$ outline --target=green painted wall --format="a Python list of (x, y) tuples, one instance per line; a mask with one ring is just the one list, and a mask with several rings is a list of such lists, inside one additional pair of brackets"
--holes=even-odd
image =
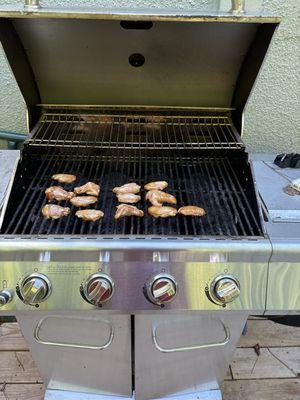
[[(248, 10), (260, 9), (264, 11), (272, 12), (282, 16), (283, 20), (275, 36), (265, 63), (246, 107), (244, 131), (244, 140), (249, 151), (264, 152), (295, 151), (300, 152), (300, 15), (300, 0), (246, 0), (246, 5)], [(26, 113), (24, 103), (4, 56), (2, 48), (0, 46), (0, 130), (26, 132)], [(41, 2), (45, 6), (51, 5), (71, 7), (77, 5), (111, 7), (123, 7), (187, 8), (211, 11), (221, 9), (227, 11), (230, 7), (230, 0), (103, 0), (76, 0), (46, 0)], [(0, 0), (0, 5), (9, 4), (24, 4), (19, 0)]]

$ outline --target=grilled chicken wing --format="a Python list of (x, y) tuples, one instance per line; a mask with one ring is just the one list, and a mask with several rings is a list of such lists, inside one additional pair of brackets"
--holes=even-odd
[(62, 207), (58, 205), (52, 204), (47, 204), (49, 205), (45, 205), (42, 209), (42, 213), (46, 220), (47, 219), (57, 219), (61, 218), (70, 214), (70, 208), (66, 207)]
[(152, 205), (157, 207), (162, 206), (162, 203), (178, 204), (176, 198), (172, 195), (159, 190), (150, 190), (146, 195), (146, 200), (149, 200), (152, 204)]
[(118, 187), (116, 187), (113, 189), (113, 193), (118, 194), (126, 194), (130, 193), (132, 194), (136, 194), (140, 192), (141, 186), (140, 186), (135, 183), (127, 183), (122, 186)]
[(133, 216), (142, 217), (144, 216), (144, 212), (136, 207), (134, 206), (129, 205), (125, 204), (120, 204), (122, 205), (117, 206), (117, 210), (114, 218), (117, 219), (121, 218), (125, 216)]
[(177, 210), (173, 207), (167, 206), (163, 206), (159, 205), (161, 206), (152, 206), (148, 208), (148, 213), (155, 218), (159, 218), (159, 217), (163, 218), (172, 217), (176, 216), (177, 212)]
[(56, 174), (52, 176), (52, 179), (55, 180), (59, 181), (61, 183), (71, 183), (75, 181), (76, 180), (76, 176), (75, 175), (67, 174)]
[(186, 216), (197, 216), (201, 217), (205, 215), (206, 215), (206, 213), (204, 209), (200, 207), (196, 206), (183, 206), (185, 207), (181, 207), (178, 211), (178, 213), (183, 215)]
[(70, 200), (73, 206), (74, 205), (76, 207), (84, 207), (88, 206), (97, 202), (97, 197), (91, 196), (78, 196), (76, 197), (75, 197)]
[(93, 196), (99, 196), (100, 190), (100, 186), (92, 182), (89, 182), (79, 187), (75, 187), (74, 192), (77, 194), (87, 194)]
[(122, 194), (117, 194), (117, 198), (120, 203), (136, 203), (141, 200), (141, 196), (131, 193), (126, 193)]
[(145, 185), (144, 188), (144, 189), (149, 190), (164, 190), (168, 185), (169, 184), (165, 181), (154, 181), (156, 182), (151, 182)]
[(94, 222), (104, 217), (104, 213), (102, 211), (93, 209), (88, 209), (84, 210), (78, 210), (75, 214), (77, 217), (82, 219), (85, 221), (90, 221)]
[(61, 187), (59, 186), (51, 186), (45, 190), (45, 193), (48, 200), (57, 200), (55, 201), (69, 200), (75, 196), (76, 195), (72, 192), (68, 192)]

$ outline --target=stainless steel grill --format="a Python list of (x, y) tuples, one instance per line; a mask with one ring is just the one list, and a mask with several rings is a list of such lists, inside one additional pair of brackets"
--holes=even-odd
[(54, 109), (48, 108), (43, 114), (37, 130), (28, 142), (31, 146), (58, 147), (62, 146), (66, 148), (75, 146), (88, 147), (95, 149), (115, 148), (119, 147), (123, 148), (176, 149), (240, 149), (244, 146), (233, 125), (228, 111), (194, 113), (190, 112), (168, 111), (161, 112), (139, 110), (134, 112), (125, 109), (108, 108), (95, 110)]
[[(119, 154), (114, 155), (92, 156), (81, 154), (65, 157), (54, 155), (41, 156), (36, 159), (27, 160), (19, 171), (20, 180), (19, 185), (14, 185), (13, 191), (2, 229), (3, 234), (28, 235), (142, 235), (187, 236), (191, 235), (244, 236), (262, 236), (258, 214), (252, 194), (251, 186), (247, 180), (249, 173), (246, 169), (241, 170), (241, 164), (224, 157), (214, 158), (196, 156), (186, 157), (169, 153), (149, 155), (147, 150), (142, 151), (124, 152), (119, 150)], [(145, 211), (145, 218), (132, 217), (117, 221), (114, 220), (115, 207), (118, 203), (116, 197), (111, 191), (113, 187), (132, 181), (138, 182), (141, 186), (156, 179), (169, 181), (168, 191), (177, 197), (179, 205), (198, 204), (205, 208), (207, 215), (202, 218), (180, 217), (156, 220), (147, 214), (147, 205), (144, 199), (145, 192), (142, 193), (142, 199), (137, 206)], [(83, 222), (74, 216), (76, 209), (72, 206), (70, 216), (56, 221), (46, 221), (41, 214), (41, 209), (47, 202), (43, 191), (56, 182), (51, 181), (51, 176), (58, 172), (74, 173), (78, 178), (76, 185), (84, 184), (88, 179), (100, 183), (101, 187), (100, 197), (94, 207), (105, 211), (105, 218), (99, 222)], [(62, 206), (71, 206), (68, 202), (60, 202)], [(65, 185), (66, 189), (70, 190), (75, 186)], [(16, 210), (16, 200), (19, 204)]]
[[(24, 8), (12, 7), (0, 12), (0, 40), (28, 108), (28, 119), (31, 135), (25, 143), (7, 191), (0, 220), (0, 306), (4, 312), (16, 314), (48, 390), (45, 398), (85, 398), (93, 393), (98, 398), (137, 400), (192, 398), (221, 399), (220, 385), (248, 314), (263, 314), (266, 308), (271, 272), (270, 258), (276, 254), (263, 225), (250, 162), (241, 138), (243, 111), (279, 19), (263, 15), (237, 14), (241, 2), (233, 2), (233, 14), (202, 15), (183, 11), (124, 11), (93, 9), (68, 10), (38, 8), (38, 1), (27, 0)], [(141, 185), (154, 180), (168, 180), (167, 192), (176, 196), (179, 206), (196, 204), (206, 209), (206, 216), (199, 218), (179, 216), (158, 220), (148, 215), (144, 189), (138, 207), (146, 213), (143, 218), (128, 217), (114, 221), (116, 197), (112, 192), (112, 187), (134, 181)], [(73, 206), (69, 216), (58, 220), (44, 220), (41, 211), (46, 202), (44, 190), (54, 183), (50, 176), (62, 172), (76, 174), (76, 186), (93, 180), (101, 185), (100, 197), (94, 207), (105, 212), (104, 219), (91, 223), (76, 219)], [(291, 291), (276, 291), (276, 301)], [(285, 272), (285, 264), (280, 262), (277, 268)], [(63, 185), (69, 191), (73, 185)]]

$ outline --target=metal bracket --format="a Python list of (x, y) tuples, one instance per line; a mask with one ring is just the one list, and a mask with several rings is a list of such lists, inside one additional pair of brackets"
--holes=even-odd
[(232, 7), (229, 12), (233, 14), (240, 14), (245, 13), (245, 0), (232, 0)]
[(25, 0), (24, 8), (28, 10), (33, 10), (41, 8), (41, 6), (39, 2), (39, 0)]
[(206, 344), (202, 344), (190, 346), (183, 347), (165, 348), (159, 345), (157, 338), (157, 332), (158, 326), (154, 326), (152, 330), (152, 336), (154, 344), (157, 350), (158, 350), (163, 353), (171, 353), (184, 351), (210, 348), (224, 346), (230, 341), (230, 333), (229, 328), (225, 326), (223, 322), (219, 320), (225, 333), (225, 337), (222, 341), (218, 342), (214, 342)]
[(103, 322), (109, 326), (110, 331), (108, 340), (104, 344), (99, 346), (86, 344), (74, 343), (63, 342), (55, 341), (47, 341), (42, 339), (39, 335), (42, 326), (45, 321), (51, 319), (62, 319), (62, 321), (66, 319), (77, 319), (71, 316), (66, 316), (53, 315), (47, 316), (42, 318), (38, 323), (34, 331), (34, 337), (36, 341), (40, 344), (51, 346), (64, 347), (74, 348), (79, 349), (102, 350), (108, 348), (111, 344), (113, 340), (114, 336), (114, 329), (112, 324), (108, 321), (103, 319), (99, 320), (99, 321)]

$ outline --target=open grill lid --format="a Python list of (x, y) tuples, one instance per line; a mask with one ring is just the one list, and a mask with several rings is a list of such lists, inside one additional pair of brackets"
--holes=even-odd
[(242, 112), (261, 66), (279, 18), (271, 16), (219, 14), (215, 15), (201, 15), (196, 13), (148, 12), (134, 12), (81, 9), (49, 9), (41, 8), (24, 12), (24, 8), (2, 7), (0, 11), (0, 39), (29, 111), (29, 128), (31, 129), (38, 119), (40, 111), (38, 104), (93, 105), (122, 105), (188, 107), (233, 108), (232, 116), (237, 129), (241, 133)]

